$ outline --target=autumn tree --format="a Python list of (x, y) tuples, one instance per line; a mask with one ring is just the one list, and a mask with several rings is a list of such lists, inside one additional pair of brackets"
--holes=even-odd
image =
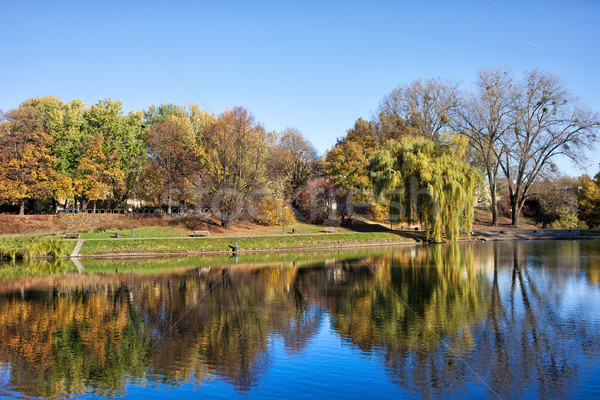
[(345, 137), (337, 140), (337, 142), (326, 154), (324, 160), (324, 174), (331, 177), (336, 186), (347, 189), (369, 189), (371, 184), (368, 178), (367, 171), (368, 162), (371, 155), (381, 143), (377, 138), (377, 129), (376, 125), (361, 118), (359, 118), (351, 129), (348, 130)]
[(578, 163), (585, 159), (583, 152), (595, 141), (600, 122), (600, 116), (585, 105), (567, 89), (566, 84), (556, 76), (546, 72), (535, 69), (525, 73), (522, 81), (515, 84), (516, 87), (511, 99), (512, 117), (511, 126), (502, 140), (505, 150), (500, 160), (500, 166), (506, 178), (512, 211), (512, 224), (518, 227), (520, 211), (530, 194), (530, 189), (542, 171), (548, 168), (557, 156), (564, 156)]
[(537, 218), (545, 224), (549, 224), (551, 227), (574, 228), (578, 228), (578, 198), (577, 193), (580, 179), (577, 179), (562, 175), (556, 176), (553, 174), (537, 181), (531, 189), (532, 196), (540, 204), (540, 214)]
[(347, 218), (351, 221), (355, 207), (359, 204), (368, 204), (371, 199), (372, 188), (367, 169), (371, 155), (382, 145), (382, 139), (379, 135), (377, 124), (358, 118), (353, 127), (348, 130), (346, 136), (337, 140), (336, 144), (325, 154), (323, 165), (324, 175), (330, 178), (337, 190), (337, 202), (343, 219)]
[(596, 227), (600, 226), (600, 173), (598, 173), (593, 180), (585, 174), (581, 179), (578, 194), (579, 219), (585, 222), (591, 227)]
[(221, 114), (206, 130), (204, 138), (205, 154), (205, 166), (201, 175), (201, 186), (212, 198), (212, 210), (223, 226), (227, 228), (242, 215), (245, 203), (253, 191), (260, 188), (264, 179), (264, 164), (267, 147), (265, 131), (262, 126), (256, 123), (253, 115), (244, 108), (236, 107)]
[(498, 226), (497, 186), (500, 163), (506, 150), (503, 141), (512, 125), (513, 111), (511, 104), (513, 93), (513, 80), (510, 72), (503, 68), (480, 69), (476, 82), (476, 91), (472, 93), (464, 93), (460, 98), (452, 123), (456, 131), (464, 135), (469, 139), (469, 143), (475, 154), (475, 163), (480, 165), (486, 176), (490, 194), (490, 210), (492, 214), (492, 226)]
[(155, 124), (150, 131), (146, 140), (150, 167), (157, 171), (157, 176), (161, 179), (167, 195), (167, 213), (171, 214), (172, 206), (172, 199), (174, 190), (185, 190), (187, 179), (194, 173), (200, 160), (193, 129), (188, 119), (170, 115), (165, 119)]
[(25, 200), (30, 199), (38, 199), (50, 196), (54, 187), (54, 160), (51, 149), (52, 143), (52, 138), (44, 129), (39, 109), (23, 102), (19, 108), (9, 111), (0, 124), (0, 199), (11, 204), (17, 204), (19, 208), (19, 215), (23, 215), (25, 210)]
[(277, 141), (271, 148), (267, 163), (267, 168), (271, 174), (271, 178), (277, 177), (283, 180), (285, 196), (293, 201), (299, 189), (305, 186), (313, 175), (317, 167), (318, 155), (316, 150), (312, 144), (295, 128), (287, 128), (278, 136)]
[(91, 139), (82, 150), (74, 175), (73, 185), (74, 191), (79, 195), (82, 205), (82, 210), (87, 210), (88, 201), (92, 201), (93, 205), (93, 212), (96, 212), (97, 202), (106, 199), (110, 196), (110, 190), (109, 181), (116, 179), (122, 179), (124, 175), (122, 171), (111, 166), (104, 151), (105, 148), (104, 135), (99, 135)]

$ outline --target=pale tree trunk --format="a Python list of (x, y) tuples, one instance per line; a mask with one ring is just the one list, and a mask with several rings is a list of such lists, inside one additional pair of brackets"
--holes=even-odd
[(171, 191), (171, 186), (170, 183), (168, 187), (167, 200), (167, 214), (171, 214), (172, 210), (172, 206)]
[(523, 201), (519, 201), (518, 198), (518, 194), (517, 196), (516, 194), (512, 196), (511, 201), (511, 222), (514, 227), (518, 228), (519, 226), (519, 216), (521, 209), (523, 205)]
[(491, 226), (498, 226), (498, 209), (497, 205), (496, 184), (496, 179), (493, 175), (493, 171), (488, 171), (488, 177), (489, 187), (491, 198), (490, 210), (492, 214), (492, 221)]
[(24, 215), (25, 201), (24, 199), (20, 199), (19, 202), (19, 215), (22, 216)]
[(497, 199), (496, 194), (494, 189), (491, 194), (491, 203), (490, 207), (492, 214), (492, 223), (491, 225), (495, 227), (498, 226), (498, 212)]

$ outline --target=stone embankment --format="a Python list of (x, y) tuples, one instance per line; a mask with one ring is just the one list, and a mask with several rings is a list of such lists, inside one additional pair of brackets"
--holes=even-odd
[(549, 229), (508, 229), (504, 230), (473, 230), (473, 238), (479, 238), (483, 240), (537, 240), (546, 239), (550, 240), (581, 239), (595, 239), (595, 237), (585, 236), (582, 235), (580, 230), (576, 229), (563, 229), (559, 230)]

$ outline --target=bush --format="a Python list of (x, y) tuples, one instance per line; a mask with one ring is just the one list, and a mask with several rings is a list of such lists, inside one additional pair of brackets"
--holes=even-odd
[[(254, 212), (256, 216), (253, 220), (260, 225), (269, 226), (282, 225), (282, 204), (280, 201), (272, 200), (266, 200), (256, 206)], [(293, 224), (297, 222), (293, 212), (292, 208), (289, 206), (285, 208), (285, 224)], [(262, 218), (255, 218), (259, 216)]]
[(580, 222), (578, 218), (576, 213), (569, 213), (550, 223), (549, 227), (552, 229), (578, 229), (580, 225)]

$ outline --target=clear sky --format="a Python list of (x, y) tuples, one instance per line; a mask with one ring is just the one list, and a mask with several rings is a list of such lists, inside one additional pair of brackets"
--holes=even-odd
[[(204, 103), (217, 114), (232, 106), (245, 106), (269, 130), (283, 130), (286, 126), (298, 128), (323, 154), (360, 117), (370, 119), (384, 96), (400, 83), (409, 83), (423, 76), (456, 79), (470, 86), (481, 67), (506, 65), (518, 73), (536, 67), (550, 71), (567, 81), (570, 88), (594, 109), (600, 112), (600, 0), (550, 1), (505, 0), (457, 1), (180, 1), (26, 1), (8, 0), (1, 3), (0, 108), (8, 110), (32, 96), (55, 95), (66, 101), (78, 98), (90, 104), (107, 97), (123, 101), (126, 110), (146, 109), (149, 105), (170, 102), (178, 104)], [(599, 146), (589, 153), (588, 174), (597, 173), (600, 150)], [(559, 167), (571, 174), (580, 174), (569, 163), (561, 162)]]

